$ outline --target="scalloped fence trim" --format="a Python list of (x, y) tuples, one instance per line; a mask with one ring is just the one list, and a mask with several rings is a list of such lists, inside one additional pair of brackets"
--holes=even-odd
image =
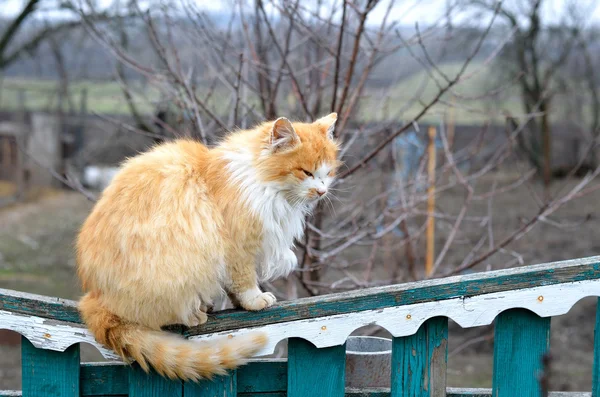
[[(366, 325), (376, 324), (385, 328), (395, 336), (406, 336), (414, 334), (425, 320), (439, 316), (451, 318), (464, 328), (490, 324), (501, 311), (514, 308), (525, 308), (543, 317), (565, 314), (579, 299), (591, 296), (600, 296), (600, 257), (587, 258), (532, 266), (382, 287), (283, 302), (261, 312), (229, 311), (212, 314), (208, 322), (199, 328), (188, 330), (183, 334), (193, 339), (206, 340), (227, 336), (234, 337), (260, 328), (269, 334), (270, 344), (260, 354), (269, 354), (280, 340), (298, 336), (319, 347), (342, 345), (351, 332)], [(72, 344), (83, 342), (96, 346), (106, 358), (115, 359), (114, 354), (100, 346), (82, 324), (76, 306), (76, 302), (0, 289), (0, 327), (18, 332), (39, 348), (62, 351)]]
[(98, 343), (86, 327), (81, 324), (64, 322), (35, 316), (24, 315), (0, 310), (0, 329), (6, 329), (17, 332), (28, 340), (37, 348), (58, 351), (62, 352), (72, 345), (79, 343), (86, 343), (94, 346), (107, 360), (120, 360), (120, 357), (115, 354)]
[(550, 317), (565, 314), (581, 299), (592, 296), (600, 297), (600, 280), (577, 281), (570, 284), (562, 284), (481, 295), (473, 297), (459, 298), (365, 311), (261, 326), (189, 337), (194, 340), (212, 340), (222, 337), (232, 338), (255, 332), (258, 328), (269, 336), (268, 344), (257, 356), (274, 353), (275, 346), (282, 340), (290, 338), (301, 338), (311, 342), (315, 347), (320, 348), (342, 345), (350, 334), (357, 329), (369, 325), (376, 325), (385, 329), (395, 337), (414, 335), (425, 321), (435, 317), (448, 317), (464, 328), (488, 325), (503, 311), (520, 308), (529, 310), (541, 317)]
[[(600, 256), (487, 272), (380, 287), (281, 302), (262, 312), (225, 311), (212, 314), (206, 324), (188, 331), (187, 335), (197, 335), (283, 322), (406, 305), (463, 297), (469, 297), (491, 293), (595, 279), (600, 279)], [(77, 308), (77, 303), (73, 301), (0, 289), (0, 310), (75, 323), (82, 323)]]
[(300, 299), (293, 301), (279, 303), (268, 309), (260, 312), (226, 311), (215, 313), (209, 317), (209, 321), (201, 326), (187, 331), (186, 336), (199, 335), (277, 323), (373, 310), (430, 302), (436, 302), (456, 298), (467, 298), (497, 292), (503, 292), (549, 285), (566, 284), (579, 281), (600, 279), (600, 256), (503, 270), (394, 285)]

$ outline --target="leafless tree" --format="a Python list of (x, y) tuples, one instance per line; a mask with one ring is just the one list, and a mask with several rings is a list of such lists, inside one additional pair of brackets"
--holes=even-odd
[[(482, 112), (465, 105), (457, 88), (516, 44), (538, 47), (528, 39), (529, 26), (513, 25), (507, 33), (490, 40), (498, 21), (508, 18), (502, 5), (495, 4), (480, 26), (465, 26), (471, 39), (462, 49), (461, 61), (451, 74), (442, 67), (454, 34), (465, 33), (459, 26), (447, 24), (456, 9), (450, 7), (437, 23), (416, 27), (409, 35), (400, 26), (395, 0), (347, 0), (303, 2), (292, 0), (233, 1), (225, 20), (217, 21), (192, 1), (180, 0), (147, 9), (132, 1), (130, 9), (143, 27), (154, 57), (152, 63), (139, 59), (120, 36), (121, 31), (85, 18), (87, 31), (122, 63), (124, 67), (161, 91), (162, 102), (170, 104), (181, 123), (169, 126), (170, 136), (188, 135), (210, 144), (230, 130), (282, 115), (305, 121), (334, 110), (339, 114), (336, 136), (342, 144), (343, 167), (333, 188), (336, 201), (325, 202), (307, 222), (306, 240), (297, 244), (301, 267), (287, 285), (268, 285), (281, 296), (290, 297), (393, 283), (406, 280), (460, 273), (498, 256), (505, 267), (522, 263), (522, 256), (509, 247), (541, 222), (563, 226), (550, 218), (562, 206), (599, 188), (594, 182), (599, 169), (543, 198), (538, 196), (532, 178), (535, 173), (514, 149), (525, 134), (549, 110), (548, 87), (540, 84), (536, 102), (525, 98), (523, 116), (508, 119), (506, 131), (492, 136), (485, 125), (466, 144), (456, 145), (444, 122), (446, 113), (454, 107), (470, 112)], [(390, 87), (374, 89), (372, 83), (380, 65), (401, 51), (426, 74), (424, 81), (406, 102), (393, 104), (385, 119), (367, 124), (360, 114), (375, 113), (389, 96)], [(529, 217), (499, 237), (493, 226), (495, 198), (518, 189), (530, 189), (536, 208)], [(403, 165), (404, 159), (397, 147), (411, 137), (426, 145), (425, 117), (436, 120), (438, 160), (434, 176), (427, 170), (428, 154), (420, 155), (410, 167)], [(425, 232), (430, 218), (435, 218), (438, 234), (436, 256), (431, 275), (422, 271)], [(502, 183), (493, 178), (500, 168), (516, 166), (519, 174)], [(451, 196), (451, 210), (439, 206), (429, 211), (426, 204), (433, 193), (441, 200)], [(124, 90), (136, 100), (145, 100), (126, 79), (121, 79)], [(525, 52), (521, 73), (529, 73), (533, 62)], [(545, 67), (536, 78), (551, 78), (559, 73)], [(534, 79), (527, 78), (523, 92), (538, 88)], [(569, 36), (569, 47), (577, 47), (579, 35)], [(435, 93), (424, 95), (425, 84), (434, 85)], [(389, 76), (384, 82), (388, 87), (398, 82)], [(131, 125), (127, 131), (149, 133)], [(494, 46), (482, 56), (482, 46)], [(406, 117), (407, 108), (418, 109)], [(480, 100), (495, 94), (481, 93)], [(555, 59), (563, 64), (562, 53)], [(371, 18), (379, 10), (379, 19)]]
[[(54, 0), (26, 0), (14, 17), (3, 16), (6, 25), (5, 29), (0, 29), (0, 72), (23, 57), (35, 52), (40, 46), (58, 35), (72, 30), (81, 26), (81, 20), (74, 10), (74, 4), (68, 1), (61, 2)], [(84, 15), (88, 20), (101, 21), (111, 20), (113, 7), (106, 7), (99, 11), (85, 10)], [(62, 13), (62, 18), (49, 18), (51, 13)], [(0, 8), (4, 8), (8, 0), (0, 0)]]
[(491, 0), (460, 0), (461, 5), (470, 11), (476, 10), (480, 12), (497, 13), (509, 32), (513, 32), (513, 38), (499, 57), (499, 67), (512, 79), (517, 78), (523, 112), (526, 116), (538, 112), (540, 117), (534, 117), (529, 120), (526, 133), (520, 135), (519, 141), (532, 163), (538, 170), (546, 186), (550, 184), (552, 177), (552, 127), (554, 110), (560, 108), (560, 84), (572, 57), (577, 53), (584, 54), (588, 51), (586, 42), (583, 35), (589, 23), (589, 15), (595, 6), (595, 2), (579, 1), (565, 1), (561, 9), (552, 9), (554, 2), (541, 0), (509, 0), (505, 1)]

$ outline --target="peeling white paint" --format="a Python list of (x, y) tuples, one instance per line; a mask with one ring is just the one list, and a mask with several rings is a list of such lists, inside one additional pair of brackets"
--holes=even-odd
[(69, 346), (79, 343), (87, 343), (96, 347), (103, 356), (109, 360), (121, 360), (118, 356), (95, 341), (93, 335), (82, 325), (64, 322), (33, 316), (12, 313), (4, 310), (0, 310), (0, 329), (5, 329), (17, 332), (29, 340), (37, 348), (59, 351), (65, 351)]
[(413, 335), (426, 320), (439, 316), (450, 318), (464, 328), (487, 325), (491, 324), (497, 315), (508, 309), (521, 308), (528, 309), (542, 317), (558, 316), (566, 313), (581, 299), (591, 296), (600, 296), (600, 280), (584, 281), (503, 292), (486, 294), (468, 298), (459, 298), (374, 310), (266, 325), (261, 327), (243, 329), (193, 337), (190, 339), (209, 340), (227, 335), (237, 336), (258, 330), (266, 332), (269, 337), (269, 343), (257, 356), (272, 354), (278, 342), (285, 339), (294, 337), (306, 339), (319, 348), (341, 345), (354, 330), (367, 325), (379, 325), (396, 337)]
[[(491, 324), (498, 314), (508, 309), (521, 308), (528, 309), (542, 317), (557, 316), (567, 313), (580, 299), (592, 296), (600, 296), (600, 280), (587, 280), (565, 284), (560, 284), (480, 295), (467, 298), (458, 298), (330, 316), (303, 320), (299, 320), (192, 337), (192, 340), (209, 340), (228, 336), (235, 337), (259, 330), (267, 333), (269, 340), (268, 344), (257, 356), (272, 354), (278, 342), (288, 338), (299, 337), (309, 341), (319, 348), (341, 345), (354, 330), (367, 325), (377, 325), (383, 327), (396, 337), (413, 335), (426, 320), (440, 316), (450, 318), (464, 328), (487, 325)], [(0, 310), (0, 329), (7, 329), (17, 332), (25, 337), (38, 348), (61, 351), (76, 343), (87, 343), (94, 346), (109, 360), (121, 360), (114, 353), (100, 345), (83, 325), (18, 314)]]

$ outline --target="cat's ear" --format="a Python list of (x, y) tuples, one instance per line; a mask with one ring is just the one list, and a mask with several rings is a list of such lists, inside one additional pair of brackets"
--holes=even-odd
[(276, 152), (288, 150), (293, 148), (299, 144), (300, 140), (291, 122), (286, 117), (279, 117), (274, 123), (271, 132), (270, 143), (272, 152)]
[(329, 139), (333, 139), (335, 126), (337, 119), (337, 113), (334, 112), (315, 121), (314, 123), (317, 124), (322, 127), (325, 132), (327, 138)]

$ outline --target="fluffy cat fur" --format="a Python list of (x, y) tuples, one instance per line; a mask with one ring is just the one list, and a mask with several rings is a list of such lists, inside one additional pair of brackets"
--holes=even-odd
[(259, 290), (258, 282), (288, 275), (298, 265), (293, 249), (294, 240), (302, 237), (305, 217), (326, 193), (335, 175), (338, 147), (332, 135), (337, 115), (333, 113), (312, 123), (292, 123), (284, 118), (264, 123), (256, 128), (233, 133), (217, 146), (210, 149), (195, 141), (179, 140), (161, 145), (124, 163), (84, 223), (77, 240), (78, 272), (85, 294), (78, 305), (83, 319), (97, 340), (115, 351), (126, 360), (135, 359), (146, 372), (151, 367), (164, 376), (186, 380), (209, 378), (241, 365), (266, 343), (266, 335), (258, 332), (248, 337), (201, 343), (187, 340), (160, 330), (162, 326), (176, 323), (195, 326), (207, 321), (206, 311), (215, 298), (226, 292), (234, 304), (248, 310), (260, 310), (272, 305), (276, 300), (273, 294)]

